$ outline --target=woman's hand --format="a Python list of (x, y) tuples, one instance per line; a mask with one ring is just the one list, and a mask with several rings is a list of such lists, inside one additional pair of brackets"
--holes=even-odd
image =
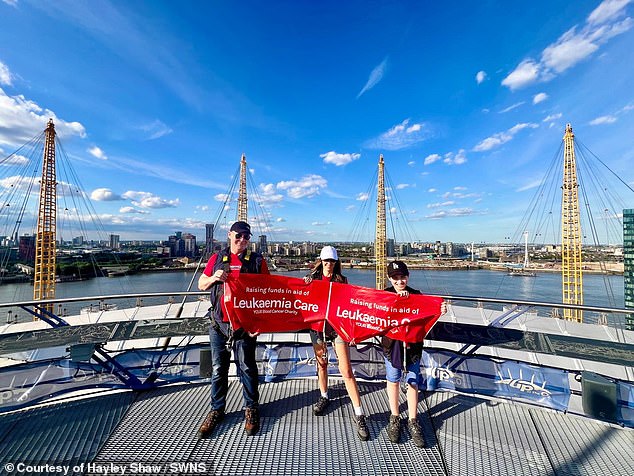
[(310, 276), (305, 276), (303, 279), (306, 284), (310, 284), (312, 282), (313, 278)]

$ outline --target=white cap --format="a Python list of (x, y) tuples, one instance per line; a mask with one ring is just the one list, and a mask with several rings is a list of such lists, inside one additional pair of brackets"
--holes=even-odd
[(333, 247), (328, 245), (323, 247), (320, 253), (320, 258), (322, 261), (328, 259), (338, 260), (338, 255), (336, 249)]

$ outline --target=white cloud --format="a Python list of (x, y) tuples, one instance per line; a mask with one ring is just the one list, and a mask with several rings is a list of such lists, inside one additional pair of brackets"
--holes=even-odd
[(549, 115), (542, 120), (542, 122), (552, 122), (557, 120), (561, 118), (562, 117), (562, 113), (557, 113), (555, 114)]
[(160, 120), (156, 119), (153, 122), (139, 126), (139, 129), (145, 132), (147, 135), (146, 140), (152, 140), (157, 139), (164, 136), (172, 133), (173, 129), (168, 126)]
[(77, 122), (67, 122), (58, 118), (54, 112), (41, 107), (36, 103), (26, 99), (23, 95), (9, 96), (0, 87), (0, 125), (0, 144), (15, 146), (21, 145), (41, 134), (46, 129), (49, 119), (53, 119), (57, 135), (62, 138), (73, 136), (85, 137), (85, 127)]
[(459, 165), (464, 164), (466, 161), (467, 163), (466, 152), (464, 149), (460, 149), (457, 153), (450, 152), (446, 154), (443, 160), (444, 163), (450, 165)]
[(400, 190), (411, 187), (415, 187), (414, 186), (413, 184), (401, 183), (403, 184), (398, 184), (396, 187), (397, 190)]
[(95, 157), (102, 160), (107, 160), (108, 158), (105, 154), (102, 149), (96, 146), (92, 147), (93, 148), (88, 149), (88, 152)]
[(513, 90), (521, 88), (533, 83), (536, 82), (540, 75), (540, 65), (533, 60), (529, 59), (523, 61), (505, 78), (503, 80), (501, 84)]
[(588, 24), (597, 25), (621, 17), (624, 13), (624, 9), (632, 0), (605, 0), (596, 8), (592, 11), (587, 20)]
[(455, 201), (447, 201), (443, 202), (431, 203), (427, 205), (427, 208), (437, 208), (442, 207), (451, 206), (455, 204)]
[(4, 150), (0, 149), (0, 157), (4, 157), (0, 163), (0, 166), (10, 166), (17, 165), (19, 166), (28, 164), (30, 161), (28, 158), (22, 155), (14, 153), (9, 156), (5, 157), (4, 154), (5, 154)]
[(332, 222), (312, 222), (311, 225), (319, 227), (328, 226), (332, 224)]
[(523, 101), (516, 103), (498, 112), (501, 113), (505, 113), (517, 108), (521, 106), (526, 102)]
[(524, 185), (517, 189), (516, 190), (517, 192), (521, 192), (536, 188), (537, 187), (541, 185), (542, 181), (541, 179), (539, 180), (535, 180)]
[(394, 126), (378, 137), (365, 142), (364, 146), (371, 149), (398, 150), (413, 146), (427, 139), (431, 134), (424, 123), (415, 123), (410, 125), (410, 119), (406, 119), (401, 123)]
[(545, 93), (541, 92), (533, 96), (533, 104), (535, 105), (540, 103), (546, 100), (549, 96)]
[(333, 151), (330, 151), (324, 154), (320, 154), (320, 157), (323, 158), (323, 162), (333, 164), (337, 166), (342, 166), (347, 164), (355, 160), (357, 160), (362, 156), (358, 153), (348, 153), (344, 154)]
[(473, 151), (480, 152), (490, 150), (499, 146), (511, 140), (516, 133), (526, 128), (535, 128), (540, 127), (536, 124), (532, 123), (518, 123), (507, 131), (494, 134), (494, 135), (483, 140), (474, 147)]
[(481, 84), (487, 77), (487, 75), (485, 71), (480, 71), (476, 74), (476, 78), (477, 84)]
[(4, 63), (0, 61), (0, 85), (4, 85), (11, 86), (12, 84), (13, 76), (9, 69)]
[(17, 7), (18, 1), (19, 0), (1, 0), (6, 4), (7, 4), (11, 6)]
[(285, 190), (288, 196), (295, 199), (304, 198), (310, 198), (320, 194), (320, 190), (327, 188), (327, 180), (320, 176), (315, 174), (311, 174), (305, 176), (298, 180), (284, 181), (278, 182), (276, 186), (278, 190)]
[(553, 70), (557, 73), (565, 71), (593, 53), (600, 47), (588, 37), (576, 33), (575, 28), (572, 28), (561, 36), (555, 43), (548, 46), (542, 53), (542, 59), (541, 63), (548, 69)]
[(467, 216), (477, 214), (474, 210), (470, 208), (456, 208), (446, 211), (439, 211), (425, 217), (425, 218), (430, 219), (441, 219), (451, 217), (456, 217)]
[(584, 25), (579, 28), (576, 24), (543, 50), (539, 61), (529, 58), (522, 61), (508, 76), (503, 79), (502, 84), (513, 90), (521, 88), (533, 83), (549, 81), (592, 55), (604, 44), (610, 39), (630, 29), (634, 23), (630, 17), (619, 20), (625, 13), (625, 7), (631, 2), (628, 0), (604, 0), (588, 17)]
[(609, 124), (613, 123), (617, 121), (616, 117), (612, 115), (604, 115), (606, 116), (601, 116), (594, 119), (588, 124), (593, 125), (598, 125)]
[(157, 209), (168, 208), (176, 208), (180, 203), (179, 199), (167, 200), (161, 198), (149, 192), (135, 191), (128, 191), (122, 194), (123, 198), (131, 200), (133, 205), (143, 208)]
[(99, 188), (92, 191), (90, 197), (92, 200), (99, 201), (114, 201), (123, 200), (123, 198), (108, 188)]
[(437, 189), (435, 188), (432, 188), (428, 189), (429, 194), (430, 193), (434, 193), (437, 192)]
[(441, 156), (438, 154), (429, 154), (424, 160), (424, 165), (428, 165), (433, 163), (441, 159)]
[(149, 214), (150, 212), (144, 210), (140, 210), (133, 207), (127, 206), (126, 207), (122, 207), (119, 209), (119, 213), (128, 214)]
[[(12, 192), (19, 191), (24, 192), (29, 190), (33, 188), (32, 185), (33, 180), (29, 177), (16, 175), (14, 176), (10, 176), (0, 179), (0, 188), (10, 189)], [(31, 193), (38, 193), (39, 189), (39, 185), (37, 185), (36, 190), (31, 190)]]
[(359, 193), (356, 198), (357, 201), (365, 201), (369, 199), (369, 194), (367, 193)]
[(229, 197), (229, 195), (224, 193), (219, 193), (221, 194), (217, 194), (213, 197), (215, 201), (221, 202), (225, 202)]
[(258, 196), (258, 203), (265, 205), (271, 206), (274, 204), (280, 203), (283, 199), (283, 195), (277, 192), (275, 185), (271, 183), (267, 184), (259, 184), (257, 198)]
[(406, 164), (411, 167), (415, 166), (415, 161), (410, 161)]
[(387, 57), (377, 66), (376, 66), (370, 74), (368, 79), (366, 83), (357, 96), (357, 99), (365, 93), (377, 85), (382, 79), (387, 70), (388, 64), (388, 57)]

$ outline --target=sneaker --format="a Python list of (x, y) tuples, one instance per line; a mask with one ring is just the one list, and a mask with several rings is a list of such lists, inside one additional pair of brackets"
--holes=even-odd
[(420, 447), (425, 447), (425, 441), (422, 430), (417, 420), (418, 419), (408, 419), (408, 425), (409, 431), (413, 442), (415, 446)]
[(207, 415), (203, 422), (199, 428), (198, 433), (198, 438), (205, 438), (211, 434), (215, 428), (222, 420), (224, 416), (224, 412), (220, 410), (211, 410)]
[(400, 435), (401, 419), (398, 415), (390, 415), (388, 424), (387, 429), (387, 434), (390, 441), (395, 444), (399, 442)]
[(329, 399), (322, 396), (321, 395), (315, 404), (314, 404), (313, 408), (313, 412), (315, 416), (318, 416), (323, 415), (325, 410), (328, 406), (330, 402), (330, 400)]
[(360, 415), (355, 418), (357, 426), (357, 432), (360, 440), (365, 441), (369, 440), (370, 435), (366, 420), (366, 415)]
[(259, 431), (260, 427), (260, 420), (259, 413), (257, 408), (245, 408), (245, 422), (244, 427), (245, 431), (248, 436), (253, 436)]

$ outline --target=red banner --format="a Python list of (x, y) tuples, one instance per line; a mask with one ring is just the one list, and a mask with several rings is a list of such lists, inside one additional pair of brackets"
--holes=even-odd
[(440, 316), (440, 310), (443, 299), (425, 295), (417, 295), (411, 294), (405, 298), (401, 297), (394, 293), (357, 286), (336, 283), (332, 283), (327, 320), (345, 342), (356, 343), (375, 336), (384, 335), (394, 339), (412, 343), (421, 342)]
[(230, 277), (225, 284), (224, 303), (225, 311), (234, 329), (243, 328), (250, 332), (275, 332), (294, 331), (310, 328), (321, 330), (325, 318), (346, 342), (357, 343), (375, 336), (384, 335), (407, 342), (421, 342), (439, 317), (442, 298), (423, 295), (411, 295), (405, 299), (393, 293), (352, 285), (316, 280), (307, 285), (303, 279), (275, 275), (241, 274), (236, 278)]
[(237, 277), (229, 276), (224, 288), (224, 307), (225, 313), (234, 329), (243, 328), (249, 332), (274, 332), (295, 331), (308, 328), (317, 321), (323, 321), (326, 311), (328, 299), (328, 287), (315, 287), (307, 285), (303, 279), (276, 275), (266, 275), (242, 273)]

